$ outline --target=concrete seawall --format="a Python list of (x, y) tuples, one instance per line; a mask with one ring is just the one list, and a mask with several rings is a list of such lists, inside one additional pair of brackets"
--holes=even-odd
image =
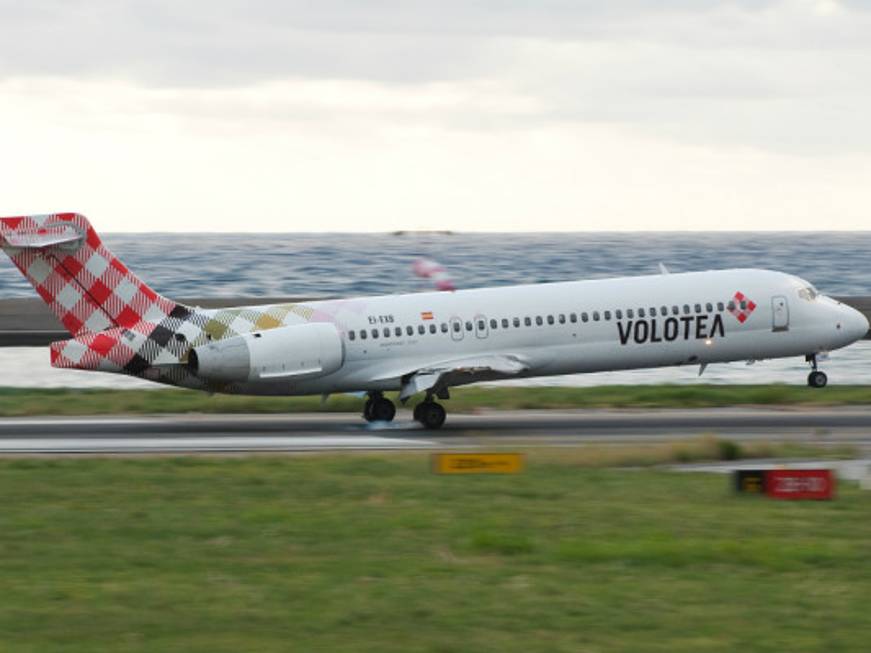
[[(66, 339), (70, 336), (40, 298), (16, 298), (0, 300), (0, 347), (44, 346), (53, 341)], [(242, 297), (216, 298), (181, 298), (177, 300), (184, 304), (206, 308), (212, 308), (264, 304), (291, 303), (310, 301), (317, 298), (283, 297)], [(871, 320), (871, 296), (856, 296), (852, 297), (835, 297), (840, 301), (854, 307)]]

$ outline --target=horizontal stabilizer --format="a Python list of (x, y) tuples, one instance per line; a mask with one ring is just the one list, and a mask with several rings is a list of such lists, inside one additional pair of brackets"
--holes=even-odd
[(10, 232), (3, 235), (3, 239), (8, 246), (18, 248), (39, 249), (53, 246), (76, 243), (83, 239), (84, 235), (70, 225), (56, 225), (34, 230), (25, 230)]

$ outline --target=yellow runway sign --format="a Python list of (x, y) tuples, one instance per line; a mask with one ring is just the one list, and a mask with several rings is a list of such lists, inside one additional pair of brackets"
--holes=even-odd
[(432, 455), (432, 467), (434, 472), (440, 474), (515, 474), (523, 471), (524, 463), (524, 455), (517, 453), (437, 453)]

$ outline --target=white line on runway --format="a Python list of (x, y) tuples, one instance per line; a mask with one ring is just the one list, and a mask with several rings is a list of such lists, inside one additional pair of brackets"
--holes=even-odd
[[(15, 426), (19, 425), (30, 426), (70, 426), (93, 425), (139, 425), (147, 422), (148, 420), (141, 418), (26, 418), (15, 418), (9, 419), (5, 418), (0, 421), (0, 426)], [(153, 420), (164, 421), (159, 416)]]
[(311, 436), (307, 437), (202, 437), (180, 438), (118, 438), (90, 439), (72, 438), (6, 439), (0, 440), (0, 454), (19, 453), (161, 453), (184, 452), (245, 452), (268, 451), (344, 450), (387, 449), (425, 449), (437, 446), (435, 442), (428, 441), (368, 436)]

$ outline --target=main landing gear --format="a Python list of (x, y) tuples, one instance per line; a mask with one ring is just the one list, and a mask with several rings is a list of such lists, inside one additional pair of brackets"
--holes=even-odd
[(368, 398), (364, 406), (363, 416), (366, 421), (371, 422), (379, 421), (382, 422), (390, 422), (395, 418), (396, 408), (393, 402), (386, 398), (379, 392), (373, 392), (368, 394)]
[(446, 412), (443, 406), (429, 398), (415, 406), (413, 413), (414, 419), (422, 424), (425, 428), (432, 429), (438, 429), (444, 424), (446, 417)]
[[(370, 392), (364, 405), (363, 416), (367, 422), (392, 422), (396, 413), (396, 408), (393, 402), (383, 396), (382, 392)], [(443, 425), (446, 419), (446, 412), (443, 406), (433, 400), (432, 395), (428, 395), (425, 400), (414, 407), (413, 415), (415, 420), (419, 422), (427, 429), (438, 429)], [(443, 391), (438, 398), (447, 398), (447, 392)]]
[(806, 356), (806, 361), (812, 365), (812, 370), (809, 374), (807, 380), (808, 386), (815, 388), (821, 388), (827, 386), (827, 375), (823, 372), (817, 369), (817, 357), (815, 353), (811, 355)]

